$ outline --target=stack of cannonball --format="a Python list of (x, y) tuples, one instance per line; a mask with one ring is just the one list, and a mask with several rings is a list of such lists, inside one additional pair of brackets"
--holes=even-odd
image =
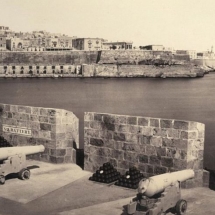
[(115, 184), (115, 185), (124, 187), (133, 189), (137, 189), (138, 187), (138, 183), (139, 185), (140, 180), (144, 178), (144, 175), (141, 173), (140, 172), (136, 167), (131, 167), (130, 166), (129, 171), (126, 172), (124, 176), (123, 174), (119, 179)]
[(103, 183), (111, 183), (118, 180), (120, 178), (120, 174), (113, 166), (113, 165), (108, 162), (106, 163), (104, 163), (89, 179), (89, 180)]

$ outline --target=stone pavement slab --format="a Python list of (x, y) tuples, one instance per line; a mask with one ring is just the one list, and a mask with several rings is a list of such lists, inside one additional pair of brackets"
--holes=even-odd
[(32, 160), (28, 160), (27, 165), (31, 170), (31, 176), (29, 180), (19, 180), (18, 178), (14, 178), (7, 180), (4, 185), (0, 186), (1, 192), (1, 197), (25, 204), (31, 201), (62, 187), (86, 175), (91, 174), (88, 172), (83, 170), (78, 166), (74, 164), (54, 164), (37, 161)]
[[(91, 215), (125, 215), (124, 208), (136, 194), (136, 190), (131, 190), (111, 185), (97, 183), (87, 180), (92, 173), (84, 171), (81, 168), (74, 164), (53, 164), (36, 161), (28, 161), (28, 165), (31, 169), (32, 176), (29, 180), (23, 181), (16, 178), (13, 178), (6, 181), (5, 185), (0, 186), (0, 214), (7, 215), (21, 214), (24, 215), (80, 215), (84, 214)], [(215, 191), (201, 187), (192, 189), (182, 190), (182, 198), (188, 201), (188, 206), (187, 215), (200, 215), (204, 214), (211, 215), (215, 215)]]

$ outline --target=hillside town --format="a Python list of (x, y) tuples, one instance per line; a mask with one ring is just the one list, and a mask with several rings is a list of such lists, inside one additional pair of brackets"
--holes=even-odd
[(43, 30), (39, 31), (27, 32), (16, 32), (12, 30), (6, 26), (0, 26), (0, 51), (24, 51), (28, 52), (55, 51), (80, 50), (88, 51), (111, 50), (141, 50), (164, 51), (170, 52), (179, 55), (189, 55), (190, 59), (214, 59), (213, 47), (209, 50), (202, 52), (198, 52), (195, 50), (176, 50), (172, 47), (166, 47), (162, 45), (157, 45), (153, 44), (149, 45), (133, 46), (133, 41), (108, 41), (107, 39), (99, 38), (82, 38), (75, 36), (69, 36), (64, 34), (58, 33), (51, 33)]

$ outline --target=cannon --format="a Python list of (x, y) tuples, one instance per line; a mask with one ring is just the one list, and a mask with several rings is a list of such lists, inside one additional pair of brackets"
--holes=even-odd
[(30, 171), (26, 166), (26, 155), (29, 155), (41, 152), (43, 152), (45, 149), (43, 145), (39, 145), (35, 146), (30, 146), (12, 147), (8, 147), (0, 148), (0, 162), (1, 160), (0, 169), (0, 183), (1, 185), (5, 183), (5, 177), (9, 174), (14, 173), (18, 173), (18, 178), (25, 180), (30, 178)]
[(127, 213), (131, 215), (131, 214), (136, 215), (158, 215), (165, 214), (169, 211), (174, 211), (178, 215), (182, 215), (186, 213), (187, 207), (187, 203), (185, 199), (181, 199), (181, 182), (194, 177), (194, 171), (190, 169), (179, 171), (176, 172), (167, 173), (151, 177), (144, 179), (139, 182), (138, 188), (138, 192), (135, 198), (134, 197), (127, 206)]

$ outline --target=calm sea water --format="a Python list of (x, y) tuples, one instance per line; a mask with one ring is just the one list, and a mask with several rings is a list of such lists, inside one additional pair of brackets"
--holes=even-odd
[(109, 113), (166, 118), (181, 119), (201, 122), (206, 124), (205, 155), (205, 159), (204, 166), (211, 169), (215, 169), (215, 97), (215, 74), (211, 73), (203, 78), (195, 79), (147, 79), (135, 78), (131, 79), (127, 78), (113, 79), (73, 79), (69, 78), (57, 79), (46, 78), (36, 79), (25, 78), (21, 79), (0, 79), (0, 103), (4, 103), (35, 106), (39, 106), (57, 108), (62, 108), (74, 112), (80, 120), (80, 144), (83, 148), (83, 117), (85, 111), (104, 112)]

